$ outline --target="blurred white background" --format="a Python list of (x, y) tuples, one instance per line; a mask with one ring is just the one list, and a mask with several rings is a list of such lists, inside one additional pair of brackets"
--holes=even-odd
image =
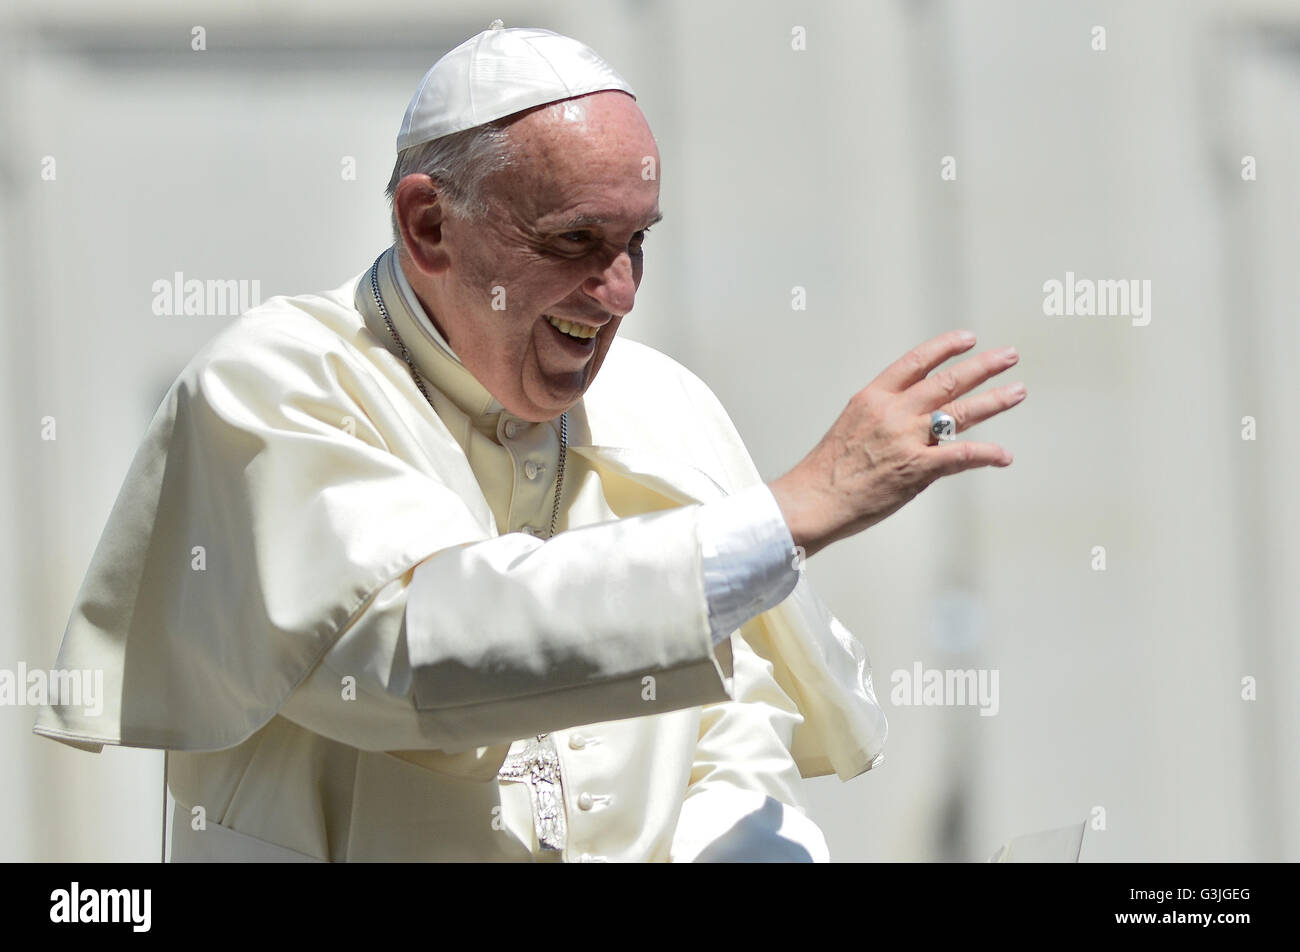
[[(1014, 451), (1014, 466), (942, 480), (888, 521), (810, 561), (813, 585), (868, 649), (891, 730), (883, 766), (846, 784), (833, 777), (804, 782), (807, 801), (837, 860), (984, 860), (1009, 837), (1090, 819), (1083, 860), (1300, 860), (1300, 747), (1297, 444), (1287, 422), (1299, 403), (1296, 278), (1300, 247), (1300, 3), (1257, 0), (1032, 3), (941, 0), (545, 3), (387, 0), (22, 2), (0, 4), (0, 298), (4, 303), (0, 668), (51, 667), (81, 578), (146, 423), (183, 362), (231, 318), (154, 315), (152, 282), (174, 276), (260, 280), (263, 298), (331, 289), (364, 270), (390, 241), (384, 193), (403, 109), (425, 69), (493, 18), (568, 33), (592, 45), (632, 83), (661, 147), (664, 220), (647, 241), (646, 280), (622, 332), (668, 353), (704, 378), (727, 406), (765, 477), (778, 477), (809, 450), (855, 392), (909, 347), (952, 327), (975, 329), (982, 348), (1016, 344), (1029, 400), (975, 432)], [(6, 705), (0, 720), (0, 859), (153, 860), (160, 854), (161, 754), (120, 748), (89, 755), (30, 734), (35, 709)], [(1043, 283), (1066, 275), (1151, 281), (1151, 319), (1044, 316)], [(998, 670), (999, 712), (891, 704), (891, 672), (923, 667)], [(41, 439), (42, 418), (57, 420), (57, 440)], [(194, 26), (206, 30), (206, 51), (190, 49)], [(1255, 157), (1257, 180), (1243, 180), (1242, 157)], [(940, 177), (943, 156), (955, 157), (956, 180)], [(792, 310), (793, 287), (806, 289), (807, 310)], [(1245, 416), (1256, 419), (1256, 440), (1241, 438)], [(1094, 570), (1094, 546), (1105, 546), (1106, 570)]]

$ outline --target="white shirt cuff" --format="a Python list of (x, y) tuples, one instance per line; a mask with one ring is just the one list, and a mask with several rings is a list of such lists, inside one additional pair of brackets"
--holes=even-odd
[(717, 645), (750, 619), (776, 606), (794, 590), (799, 578), (798, 563), (792, 536), (774, 496), (765, 484), (759, 484), (725, 498), (705, 503), (700, 509), (698, 527), (702, 553), (703, 574), (713, 643)]

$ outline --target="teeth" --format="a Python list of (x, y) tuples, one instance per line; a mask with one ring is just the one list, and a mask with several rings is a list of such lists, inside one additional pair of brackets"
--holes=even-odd
[(572, 337), (579, 339), (589, 339), (595, 336), (598, 331), (598, 328), (592, 328), (547, 316), (548, 322), (562, 332)]

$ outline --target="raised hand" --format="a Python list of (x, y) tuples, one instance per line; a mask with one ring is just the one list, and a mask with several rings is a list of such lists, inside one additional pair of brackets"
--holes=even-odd
[(794, 541), (809, 556), (835, 541), (856, 534), (894, 513), (938, 478), (982, 466), (1008, 466), (1013, 456), (997, 444), (959, 440), (934, 444), (930, 435), (930, 414), (937, 409), (953, 416), (959, 433), (1020, 403), (1027, 393), (1019, 382), (958, 400), (976, 386), (1017, 364), (1018, 356), (1014, 348), (986, 352), (930, 375), (943, 362), (974, 347), (975, 337), (968, 332), (951, 331), (926, 342), (901, 357), (850, 399), (847, 407), (814, 449), (792, 470), (769, 485), (789, 525)]

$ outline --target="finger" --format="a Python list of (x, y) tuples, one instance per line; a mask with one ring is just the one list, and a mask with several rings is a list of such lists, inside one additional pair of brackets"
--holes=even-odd
[(994, 376), (1003, 372), (1018, 362), (1019, 356), (1013, 346), (1000, 350), (987, 352), (963, 361), (955, 366), (938, 371), (911, 386), (903, 396), (904, 404), (917, 412), (928, 412), (952, 401)]
[[(945, 405), (938, 409), (953, 416), (958, 433), (964, 431), (1020, 403), (1026, 397), (1027, 392), (1023, 383), (1018, 383), (997, 388), (969, 398)], [(928, 417), (926, 417), (928, 433)]]
[(878, 385), (890, 392), (901, 392), (924, 378), (936, 367), (948, 359), (971, 348), (975, 342), (975, 336), (969, 332), (950, 331), (916, 347), (884, 370), (873, 382), (873, 386)]
[(930, 449), (927, 462), (929, 474), (935, 479), (972, 469), (987, 466), (995, 466), (1002, 467), (1010, 464), (1013, 458), (1011, 454), (996, 444), (964, 441), (957, 441), (940, 445)]

